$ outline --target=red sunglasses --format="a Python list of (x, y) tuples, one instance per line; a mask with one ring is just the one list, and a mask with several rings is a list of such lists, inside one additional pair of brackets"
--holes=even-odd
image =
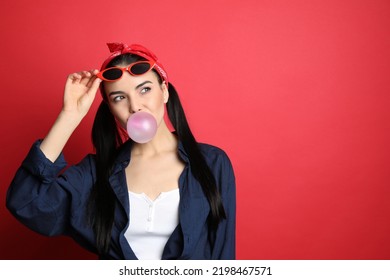
[(124, 71), (128, 71), (131, 75), (136, 76), (138, 76), (146, 73), (152, 69), (155, 65), (155, 61), (139, 61), (134, 63), (133, 63), (126, 67), (112, 67), (105, 69), (97, 74), (96, 76), (102, 80), (107, 81), (115, 81), (120, 79), (123, 75)]

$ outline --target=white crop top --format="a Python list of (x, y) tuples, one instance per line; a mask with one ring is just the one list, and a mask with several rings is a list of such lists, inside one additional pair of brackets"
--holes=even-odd
[(135, 193), (129, 191), (130, 215), (129, 220), (130, 218), (129, 226), (125, 233), (125, 237), (138, 259), (143, 260), (161, 260), (163, 251), (166, 243), (179, 222), (179, 204), (180, 198), (179, 193), (179, 189), (175, 189), (167, 192), (161, 192), (159, 196), (153, 201), (148, 196), (143, 193), (139, 194)]

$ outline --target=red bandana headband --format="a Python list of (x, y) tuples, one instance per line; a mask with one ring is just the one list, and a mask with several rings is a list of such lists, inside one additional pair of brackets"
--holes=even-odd
[(144, 58), (149, 61), (155, 61), (154, 69), (158, 72), (161, 77), (166, 83), (168, 86), (168, 78), (166, 72), (161, 64), (158, 60), (157, 56), (149, 50), (143, 46), (137, 44), (133, 44), (129, 46), (125, 44), (121, 43), (107, 43), (109, 49), (112, 54), (102, 63), (101, 70), (105, 69), (108, 63), (117, 56), (128, 53), (134, 54)]

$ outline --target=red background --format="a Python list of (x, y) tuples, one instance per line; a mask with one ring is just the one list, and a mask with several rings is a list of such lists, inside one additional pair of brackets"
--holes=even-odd
[[(86, 259), (95, 257), (66, 237), (47, 238), (34, 233), (17, 222), (5, 208), (5, 192), (14, 174), (34, 140), (45, 136), (61, 108), (64, 82), (68, 73), (98, 67), (108, 54), (105, 43), (111, 41), (143, 44), (153, 50), (162, 61), (181, 97), (192, 128), (199, 141), (217, 145), (228, 153), (235, 169), (237, 182), (237, 258), (242, 259), (390, 259), (390, 187), (389, 126), (390, 4), (389, 0), (329, 0), (325, 1), (257, 0), (232, 1), (212, 0), (182, 1), (87, 1), (5, 1), (0, 12), (1, 40), (1, 87), (0, 118), (2, 130), (0, 170), (0, 259)], [(88, 115), (74, 134), (64, 150), (69, 163), (76, 163), (92, 149), (89, 133), (100, 96)]]

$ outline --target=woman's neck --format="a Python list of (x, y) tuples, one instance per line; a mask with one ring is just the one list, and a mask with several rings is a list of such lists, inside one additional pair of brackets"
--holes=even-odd
[(142, 144), (138, 143), (134, 143), (131, 152), (133, 156), (147, 156), (145, 157), (160, 155), (158, 154), (175, 151), (177, 150), (178, 140), (176, 136), (172, 133), (163, 122), (158, 129), (154, 138), (150, 141), (146, 143)]

